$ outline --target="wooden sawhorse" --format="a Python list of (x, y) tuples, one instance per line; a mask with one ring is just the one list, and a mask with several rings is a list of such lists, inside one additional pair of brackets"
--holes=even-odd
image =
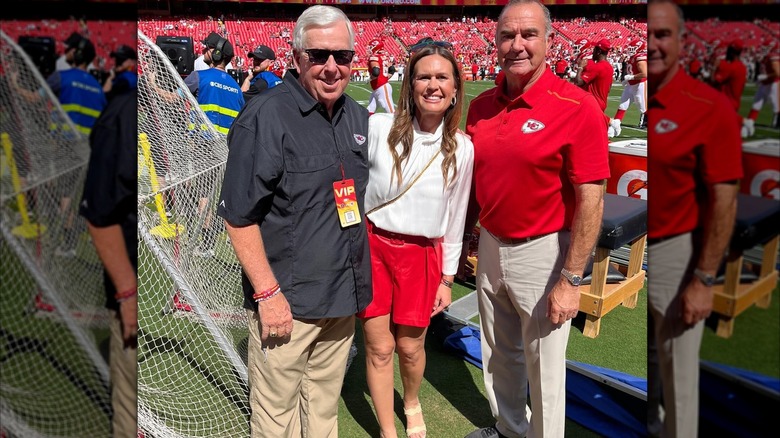
[[(778, 278), (777, 264), (778, 246), (780, 238), (777, 224), (780, 223), (780, 202), (776, 200), (739, 194), (737, 217), (735, 227), (726, 261), (726, 266), (723, 284), (714, 286), (713, 312), (717, 315), (718, 320), (716, 334), (721, 337), (728, 338), (733, 334), (735, 317), (754, 304), (760, 308), (769, 308), (772, 292), (776, 286)], [(758, 277), (754, 282), (740, 283), (743, 266), (743, 252), (760, 244), (763, 244), (763, 256)]]
[[(580, 301), (579, 310), (587, 315), (583, 335), (594, 338), (599, 334), (602, 317), (621, 304), (628, 308), (636, 308), (638, 294), (644, 285), (645, 272), (642, 268), (646, 243), (647, 223), (647, 202), (644, 200), (611, 194), (604, 194), (604, 211), (601, 232), (594, 255), (591, 285), (580, 286)], [(610, 251), (621, 247), (630, 244), (629, 264), (624, 273), (626, 278), (618, 283), (607, 284), (607, 276), (610, 264)]]

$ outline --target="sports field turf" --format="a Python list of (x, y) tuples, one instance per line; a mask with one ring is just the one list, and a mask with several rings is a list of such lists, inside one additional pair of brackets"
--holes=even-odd
[[(181, 404), (180, 413), (169, 421), (186, 423), (195, 419), (208, 418), (211, 424), (232, 423), (247, 426), (246, 391), (223, 358), (214, 353), (214, 342), (202, 325), (189, 319), (163, 312), (174, 289), (172, 281), (155, 283), (155, 290), (140, 290), (139, 319), (143, 320), (140, 334), (146, 346), (138, 360), (145, 362), (147, 374), (142, 373), (141, 380), (153, 384), (156, 392), (168, 388), (187, 391), (186, 396), (169, 400), (170, 405)], [(68, 412), (62, 410), (63, 406), (79, 406), (95, 412), (94, 418), (102, 418), (101, 408), (77, 387), (82, 381), (96, 389), (100, 387), (83, 355), (57, 357), (59, 350), (49, 350), (46, 345), (60, 345), (75, 342), (56, 324), (47, 320), (35, 322), (36, 329), (22, 329), (22, 322), (30, 319), (24, 308), (35, 285), (28, 279), (13, 284), (25, 284), (25, 289), (0, 288), (2, 325), (5, 341), (0, 347), (4, 361), (24, 361), (17, 369), (34, 369), (38, 373), (56, 376), (46, 380), (54, 393), (60, 394), (51, 407), (33, 413), (47, 421), (63, 421)], [(445, 352), (432, 335), (428, 337), (428, 362), (420, 396), (431, 436), (460, 437), (477, 427), (493, 423), (485, 397), (481, 370)], [(568, 359), (611, 368), (642, 377), (646, 377), (646, 294), (643, 288), (636, 309), (618, 307), (604, 318), (600, 335), (593, 340), (582, 335), (582, 318), (576, 319), (571, 332), (568, 353)], [(701, 358), (760, 372), (769, 376), (780, 377), (780, 306), (775, 288), (771, 309), (751, 308), (737, 318), (734, 336), (728, 340), (716, 337), (711, 330), (705, 331)], [(366, 384), (361, 332), (358, 328), (358, 354), (346, 377), (339, 409), (339, 436), (356, 438), (378, 435), (378, 430)], [(617, 140), (646, 137), (646, 131), (631, 128), (638, 123), (638, 111), (633, 105), (625, 116), (623, 134)], [(13, 350), (9, 340), (32, 336), (41, 342), (35, 351)], [(769, 110), (765, 107), (758, 120), (757, 138), (777, 138), (777, 131), (760, 126), (769, 124)], [(2, 276), (5, 280), (10, 272), (17, 272), (15, 257), (4, 244), (0, 250), (4, 259)], [(368, 100), (368, 83), (352, 83), (347, 92), (364, 105)], [(490, 81), (466, 84), (467, 102), (493, 85)], [(244, 330), (236, 329), (231, 331), (235, 346), (245, 360), (246, 339)], [(403, 430), (400, 396), (400, 377), (396, 374), (397, 427), (400, 435)], [(588, 437), (596, 435), (568, 421), (567, 436)], [(611, 93), (607, 114), (613, 116), (621, 90), (616, 84)], [(469, 294), (474, 285), (456, 284), (453, 299)], [(3, 378), (36, 384), (43, 376), (31, 380), (23, 373), (11, 377), (4, 372)], [(173, 375), (153, 373), (155, 363), (177, 370)], [(752, 93), (743, 98), (743, 116), (752, 101)], [(60, 364), (66, 364), (78, 379), (68, 378)], [(166, 275), (158, 265), (153, 275), (158, 278)], [(78, 430), (77, 424), (63, 424), (65, 430)], [(206, 263), (218, 266), (225, 261), (214, 260)], [(105, 331), (98, 331), (98, 339), (105, 340)], [(396, 99), (400, 85), (393, 83)], [(163, 391), (154, 395), (167, 400)], [(755, 87), (749, 86), (746, 93), (755, 92)], [(201, 436), (229, 436), (208, 433)]]

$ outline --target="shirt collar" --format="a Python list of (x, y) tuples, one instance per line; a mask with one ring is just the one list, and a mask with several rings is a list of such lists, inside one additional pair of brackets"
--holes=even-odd
[(442, 121), (438, 126), (435, 132), (431, 133), (420, 129), (416, 116), (415, 118), (414, 116), (413, 121), (414, 134), (415, 140), (418, 140), (427, 145), (430, 144), (438, 143), (441, 138), (443, 133), (444, 119)]
[[(324, 105), (315, 99), (299, 82), (299, 73), (293, 69), (289, 69), (285, 75), (284, 79), (284, 83), (290, 91), (294, 100), (302, 113), (307, 114), (314, 110), (321, 110), (323, 114), (327, 115)], [(346, 96), (342, 95), (336, 102), (333, 109), (333, 115), (332, 119), (336, 120), (345, 107)]]
[(543, 97), (551, 87), (556, 77), (546, 65), (545, 70), (542, 74), (532, 86), (515, 99), (511, 99), (506, 93), (506, 75), (502, 76), (501, 80), (497, 84), (498, 91), (496, 94), (496, 100), (504, 105), (509, 104), (516, 106), (523, 104), (529, 107), (533, 107), (540, 102)]
[(662, 107), (668, 107), (674, 97), (680, 94), (686, 86), (686, 75), (683, 68), (681, 66), (672, 79), (652, 96), (650, 98), (648, 103), (654, 105), (658, 105)]

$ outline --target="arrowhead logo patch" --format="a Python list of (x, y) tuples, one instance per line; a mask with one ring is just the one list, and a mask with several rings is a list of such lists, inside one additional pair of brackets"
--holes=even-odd
[(654, 128), (656, 133), (661, 134), (668, 133), (677, 129), (678, 125), (674, 122), (670, 120), (666, 119), (662, 119), (656, 124)]
[(523, 125), (521, 129), (523, 133), (527, 134), (530, 133), (537, 132), (545, 128), (545, 126), (542, 122), (532, 119), (528, 119)]
[(355, 140), (358, 145), (362, 145), (365, 143), (366, 139), (366, 137), (362, 135), (358, 134), (353, 134), (353, 136)]
[(220, 201), (219, 206), (224, 207), (222, 208), (226, 208), (225, 201), (223, 200), (221, 200), (221, 203)]

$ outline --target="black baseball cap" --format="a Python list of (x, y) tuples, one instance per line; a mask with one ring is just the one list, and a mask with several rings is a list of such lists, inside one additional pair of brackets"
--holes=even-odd
[(215, 48), (217, 44), (222, 37), (217, 33), (215, 32), (211, 32), (202, 42), (203, 42), (203, 44), (211, 48)]
[(276, 58), (274, 51), (270, 48), (264, 45), (259, 45), (253, 52), (249, 52), (248, 55), (249, 58), (255, 58), (259, 60), (264, 60), (266, 59), (275, 60)]
[[(225, 56), (234, 56), (234, 50), (233, 46), (230, 42), (229, 40), (225, 39), (225, 43), (223, 46), (222, 51)], [(215, 47), (216, 49), (216, 44)]]
[(73, 31), (64, 42), (66, 47), (66, 48), (70, 49), (71, 48), (75, 48), (81, 40), (85, 39), (82, 35), (77, 32)]
[(120, 64), (129, 59), (137, 60), (137, 55), (135, 50), (130, 47), (126, 45), (120, 45), (116, 50), (111, 52), (110, 55), (111, 57), (116, 59), (116, 63)]

